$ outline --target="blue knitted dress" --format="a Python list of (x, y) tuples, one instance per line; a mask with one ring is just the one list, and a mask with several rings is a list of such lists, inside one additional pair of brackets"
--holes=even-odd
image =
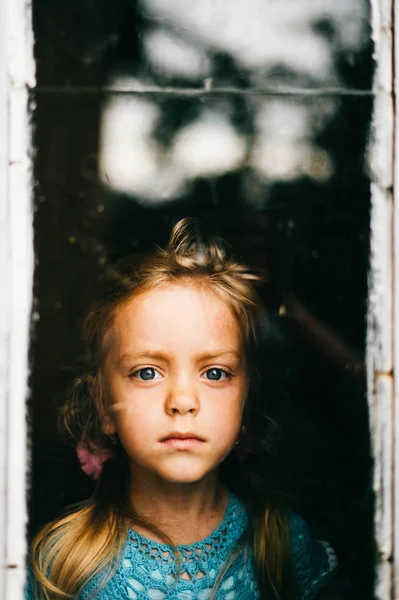
[[(174, 555), (169, 546), (154, 542), (130, 529), (122, 558), (116, 571), (110, 580), (103, 585), (107, 573), (100, 573), (87, 584), (79, 596), (80, 600), (209, 600), (218, 575), (223, 569), (248, 525), (248, 516), (244, 507), (236, 497), (230, 494), (228, 507), (223, 521), (208, 537), (197, 543), (177, 547), (181, 558), (181, 565), (179, 573)], [(307, 525), (303, 519), (294, 513), (290, 513), (290, 527), (293, 558), (301, 600), (314, 598), (318, 592), (327, 582), (336, 565), (335, 555), (326, 542), (312, 540)], [(259, 595), (253, 568), (252, 553), (249, 547), (244, 546), (235, 557), (222, 578), (217, 588), (216, 600), (257, 600)], [(33, 600), (34, 596), (29, 586), (26, 593), (26, 600)]]

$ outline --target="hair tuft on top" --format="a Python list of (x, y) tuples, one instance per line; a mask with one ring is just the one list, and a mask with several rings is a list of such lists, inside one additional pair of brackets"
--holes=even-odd
[(203, 232), (198, 221), (192, 218), (184, 218), (175, 225), (172, 231), (170, 239), (165, 251), (166, 254), (182, 267), (186, 267), (191, 270), (203, 268), (218, 271), (223, 269), (228, 258), (228, 251), (226, 243), (219, 238), (212, 238)]

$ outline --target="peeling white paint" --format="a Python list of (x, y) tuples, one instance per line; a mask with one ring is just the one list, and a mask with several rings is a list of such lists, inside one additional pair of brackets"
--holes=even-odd
[(379, 558), (377, 565), (374, 597), (378, 600), (392, 600), (395, 596), (392, 584), (394, 572), (392, 560), (395, 552), (394, 525), (395, 501), (394, 492), (395, 482), (399, 481), (398, 475), (395, 471), (398, 461), (394, 462), (395, 443), (394, 434), (395, 421), (394, 408), (394, 350), (396, 340), (393, 329), (394, 315), (393, 297), (394, 283), (394, 208), (393, 185), (394, 136), (395, 126), (392, 87), (393, 57), (392, 32), (392, 0), (372, 0), (372, 7), (376, 68), (374, 83), (375, 96), (371, 145), (372, 198), (371, 203), (371, 243), (367, 349), (368, 396), (373, 457), (374, 461), (373, 486), (375, 495), (375, 534)]
[(33, 254), (32, 215), (31, 201), (32, 195), (31, 159), (31, 134), (29, 120), (29, 107), (28, 86), (33, 86), (35, 82), (30, 2), (23, 0), (3, 0), (0, 5), (0, 132), (0, 257), (0, 496), (0, 598), (7, 600), (18, 600), (23, 598), (26, 545), (25, 535), (26, 509), (26, 410), (28, 364), (29, 329), (32, 293)]
[[(394, 374), (398, 373), (399, 367), (399, 191), (398, 187), (399, 181), (399, 130), (396, 122), (394, 142), (395, 146), (394, 179), (394, 219), (393, 223), (394, 231), (394, 318), (393, 327), (395, 343), (394, 348)], [(399, 485), (399, 387), (396, 383), (397, 379), (395, 377), (394, 396), (394, 470), (393, 475), (395, 484), (394, 489), (393, 518), (394, 526), (393, 537), (394, 541), (393, 574), (393, 596), (394, 600), (399, 600)], [(393, 84), (396, 91), (395, 106), (395, 114), (398, 115), (399, 107), (399, 100), (397, 96), (397, 92), (399, 84), (399, 75), (398, 71), (399, 59), (399, 35), (398, 31), (399, 23), (399, 16), (397, 8), (395, 6), (395, 21), (394, 25), (395, 37), (394, 49), (395, 49), (394, 61), (396, 66), (395, 71), (395, 80)], [(390, 7), (392, 15), (393, 5)], [(386, 4), (388, 0), (383, 0)]]
[[(6, 497), (6, 436), (7, 432), (6, 423), (6, 407), (8, 395), (7, 390), (8, 377), (7, 360), (9, 310), (7, 294), (1, 293), (0, 298), (0, 531), (4, 533), (6, 522), (6, 511), (5, 507)], [(0, 131), (7, 131), (8, 100), (6, 92), (7, 86), (6, 50), (5, 25), (5, 3), (0, 1)], [(8, 214), (6, 201), (0, 200), (0, 284), (2, 288), (8, 280), (9, 267), (8, 254), (9, 243), (8, 238)], [(0, 198), (4, 200), (7, 196), (7, 179), (6, 175), (8, 163), (8, 136), (3, 134), (0, 138)], [(6, 548), (3, 535), (0, 539), (0, 566), (5, 564)], [(4, 597), (5, 581), (5, 573), (4, 568), (0, 568), (0, 598)]]

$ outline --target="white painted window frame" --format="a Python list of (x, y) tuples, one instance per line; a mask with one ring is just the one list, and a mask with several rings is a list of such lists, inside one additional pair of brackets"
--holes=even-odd
[(26, 404), (27, 395), (29, 331), (32, 295), (33, 250), (32, 203), (33, 193), (31, 147), (31, 129), (29, 121), (29, 87), (35, 86), (35, 74), (30, 0), (0, 0), (0, 562), (0, 598), (6, 600), (19, 600), (23, 598), (26, 545), (25, 537), (26, 515), (26, 471), (27, 459)]
[[(22, 600), (23, 592), (25, 556), (27, 435), (25, 407), (27, 396), (29, 329), (32, 298), (33, 254), (32, 199), (33, 193), (29, 91), (35, 84), (31, 11), (31, 0), (0, 0), (0, 562), (0, 598), (6, 600)], [(394, 64), (399, 65), (399, 34), (394, 45), (394, 18), (399, 32), (399, 7), (394, 11), (395, 0), (372, 0), (376, 66), (374, 115), (370, 148), (370, 162), (372, 175), (371, 250), (367, 348), (368, 396), (374, 461), (375, 529), (379, 556), (375, 596), (377, 600), (399, 600), (399, 532), (399, 417), (399, 393), (393, 376), (399, 369), (399, 278), (394, 267), (399, 264), (399, 210), (395, 210), (399, 197), (394, 181), (399, 181), (399, 134), (395, 126), (395, 114), (399, 114), (399, 98), (394, 97), (393, 88), (399, 89), (399, 67), (393, 82)]]
[(375, 497), (375, 535), (378, 555), (376, 569), (375, 600), (399, 600), (399, 490), (399, 410), (398, 387), (394, 381), (399, 368), (399, 278), (395, 268), (399, 263), (399, 235), (398, 186), (394, 184), (399, 180), (399, 140), (395, 117), (399, 108), (399, 102), (393, 93), (395, 89), (399, 89), (395, 64), (399, 66), (399, 35), (395, 45), (395, 23), (399, 27), (398, 3), (393, 0), (372, 0), (373, 32), (376, 68), (374, 80), (374, 107), (370, 146), (370, 162), (372, 178), (371, 217), (371, 244), (367, 346), (368, 399), (372, 450), (374, 461), (373, 486)]

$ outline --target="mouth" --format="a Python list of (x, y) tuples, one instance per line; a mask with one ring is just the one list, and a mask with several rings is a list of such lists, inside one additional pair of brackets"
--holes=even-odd
[(206, 441), (197, 435), (191, 432), (173, 432), (162, 438), (160, 441), (163, 445), (170, 446), (179, 449), (185, 449), (202, 444)]

